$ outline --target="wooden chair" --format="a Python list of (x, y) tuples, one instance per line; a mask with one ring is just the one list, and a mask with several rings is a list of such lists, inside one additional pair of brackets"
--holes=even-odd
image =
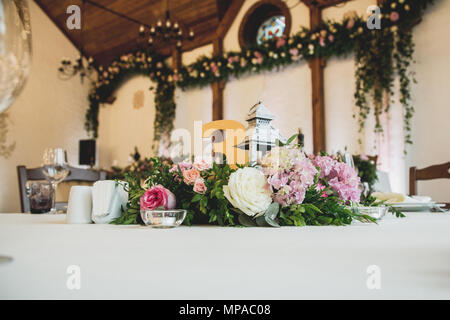
[[(27, 196), (26, 185), (27, 181), (40, 180), (47, 180), (43, 172), (42, 173), (42, 168), (36, 168), (28, 169), (24, 166), (17, 166), (18, 177), (19, 183), (19, 188), (21, 203), (21, 208), (22, 212), (30, 212), (30, 205), (29, 200)], [(64, 182), (71, 181), (77, 181), (94, 182), (100, 180), (105, 180), (107, 175), (106, 171), (94, 171), (87, 169), (75, 168), (69, 166), (70, 171), (68, 176), (63, 180)], [(59, 202), (57, 208), (65, 204)]]
[[(422, 169), (418, 169), (415, 167), (410, 167), (409, 180), (409, 191), (410, 195), (417, 195), (417, 180), (428, 180), (445, 178), (450, 179), (450, 173), (449, 171), (450, 167), (450, 162), (446, 163), (437, 165), (433, 165)], [(450, 208), (450, 203), (446, 203), (446, 208)]]
[(369, 160), (373, 161), (375, 165), (377, 164), (378, 156), (379, 155), (374, 155), (376, 156), (367, 156)]

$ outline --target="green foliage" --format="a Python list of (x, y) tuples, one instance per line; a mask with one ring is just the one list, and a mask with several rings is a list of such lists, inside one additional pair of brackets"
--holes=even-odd
[[(126, 208), (122, 208), (122, 215), (115, 220), (110, 223), (114, 224), (135, 224), (139, 223), (140, 207), (139, 198), (144, 194), (145, 190), (141, 186), (141, 181), (137, 175), (133, 175), (126, 173), (125, 176), (125, 181), (129, 184), (124, 188), (129, 194), (129, 200), (126, 206)], [(123, 182), (118, 181), (119, 184)]]
[(367, 182), (369, 186), (369, 190), (371, 190), (378, 179), (377, 174), (377, 169), (375, 163), (369, 160), (365, 160), (363, 159), (358, 155), (353, 155), (353, 158), (354, 164), (358, 172), (358, 176), (361, 178), (361, 182)]
[(321, 193), (316, 190), (314, 185), (307, 190), (303, 203), (301, 204), (281, 208), (280, 215), (280, 225), (293, 226), (300, 226), (311, 225), (315, 226), (332, 225), (338, 226), (349, 225), (354, 219), (362, 221), (376, 222), (373, 218), (363, 215), (356, 214), (349, 210), (341, 200), (334, 196), (323, 197)]
[(176, 106), (174, 96), (175, 88), (174, 84), (166, 80), (171, 76), (172, 72), (165, 63), (163, 57), (153, 52), (147, 52), (137, 51), (137, 52), (121, 56), (119, 59), (114, 60), (108, 68), (99, 67), (99, 79), (93, 83), (93, 87), (89, 95), (89, 103), (90, 105), (85, 117), (85, 129), (95, 137), (98, 137), (98, 116), (100, 104), (106, 102), (113, 95), (115, 90), (127, 80), (136, 75), (149, 76), (151, 80), (157, 82), (154, 99), (156, 112), (154, 123), (154, 142), (158, 142), (163, 135), (170, 133), (173, 128), (173, 122), (175, 118), (175, 112)]
[[(371, 217), (357, 214), (348, 209), (344, 202), (337, 197), (332, 195), (324, 196), (324, 192), (316, 190), (316, 183), (306, 191), (305, 198), (301, 204), (282, 207), (277, 203), (272, 203), (266, 211), (257, 217), (250, 217), (232, 206), (224, 195), (223, 186), (228, 184), (229, 177), (234, 170), (227, 164), (213, 164), (212, 168), (202, 171), (201, 175), (208, 190), (203, 194), (194, 192), (192, 186), (188, 185), (181, 180), (181, 167), (174, 171), (170, 170), (172, 166), (156, 157), (150, 159), (148, 167), (152, 170), (147, 172), (144, 177), (137, 172), (128, 172), (124, 174), (126, 189), (129, 193), (129, 201), (121, 216), (111, 223), (118, 224), (133, 224), (142, 223), (140, 216), (140, 198), (145, 192), (145, 188), (160, 184), (174, 193), (177, 200), (177, 207), (187, 210), (187, 216), (183, 223), (189, 225), (196, 223), (204, 223), (225, 226), (269, 227), (292, 226), (302, 226), (311, 225), (315, 226), (332, 225), (338, 226), (349, 225), (354, 219), (366, 222), (376, 222)], [(365, 205), (380, 205), (385, 203), (375, 201), (373, 197), (364, 199)], [(326, 193), (331, 194), (331, 190), (327, 189)], [(400, 212), (395, 214), (402, 216)]]
[(230, 205), (223, 192), (223, 186), (228, 183), (229, 175), (234, 171), (229, 165), (225, 164), (218, 165), (214, 163), (212, 168), (202, 171), (202, 177), (204, 178), (207, 189), (206, 194), (200, 194), (193, 191), (192, 186), (185, 184), (182, 180), (178, 178), (181, 174), (181, 169), (177, 172), (170, 172), (171, 165), (162, 162), (159, 158), (155, 157), (150, 159), (152, 171), (147, 173), (147, 177), (144, 182), (141, 175), (137, 173), (125, 173), (125, 180), (129, 186), (129, 201), (121, 217), (113, 222), (116, 224), (134, 224), (139, 223), (139, 200), (145, 191), (143, 186), (148, 187), (160, 184), (174, 193), (177, 201), (177, 207), (187, 210), (187, 214), (183, 224), (190, 225), (198, 220), (202, 221), (201, 216), (206, 216), (208, 224), (217, 224), (222, 226), (231, 225), (235, 225), (235, 215), (230, 212)]
[(378, 200), (373, 196), (369, 194), (368, 196), (362, 196), (360, 205), (365, 206), (388, 206), (391, 213), (394, 214), (398, 218), (402, 218), (406, 216), (398, 209), (387, 203), (386, 204), (386, 200)]
[[(411, 81), (415, 82), (414, 75), (409, 69), (413, 60), (414, 44), (412, 38), (412, 26), (420, 20), (426, 7), (435, 1), (412, 0), (406, 1), (402, 4), (393, 0), (386, 0), (380, 7), (385, 17), (382, 21), (382, 30), (365, 30), (359, 37), (355, 37), (355, 84), (356, 90), (354, 95), (355, 103), (359, 110), (354, 116), (358, 118), (361, 133), (364, 129), (366, 120), (372, 109), (375, 117), (375, 132), (383, 132), (380, 118), (382, 114), (389, 111), (393, 92), (395, 75), (398, 75), (400, 84), (399, 88), (400, 96), (399, 100), (404, 109), (405, 153), (407, 144), (412, 144), (411, 133), (411, 121), (414, 111), (411, 101), (410, 85)], [(389, 17), (393, 11), (401, 18), (393, 23)], [(371, 100), (366, 97), (370, 96)]]

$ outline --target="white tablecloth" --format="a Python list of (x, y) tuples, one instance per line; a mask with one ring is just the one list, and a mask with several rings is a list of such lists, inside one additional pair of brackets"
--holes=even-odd
[[(388, 216), (377, 225), (360, 223), (345, 227), (226, 228), (207, 226), (185, 227), (162, 230), (139, 226), (89, 225), (70, 225), (64, 223), (65, 215), (0, 214), (0, 255), (13, 256), (13, 262), (0, 264), (0, 298), (81, 299), (125, 298), (167, 299), (276, 299), (343, 298), (366, 299), (413, 298), (450, 298), (450, 213), (408, 213), (408, 218), (400, 219)], [(66, 283), (70, 275), (66, 272), (69, 265), (80, 266), (80, 290), (69, 290)], [(381, 289), (368, 289), (366, 283), (369, 276), (366, 269), (371, 265), (378, 265), (380, 272)]]

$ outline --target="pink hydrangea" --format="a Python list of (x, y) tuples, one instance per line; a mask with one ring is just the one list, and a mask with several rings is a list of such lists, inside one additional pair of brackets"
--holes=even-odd
[(262, 161), (263, 173), (268, 177), (268, 183), (272, 190), (273, 194), (273, 200), (284, 206), (302, 203), (305, 197), (306, 190), (314, 183), (314, 177), (318, 172), (315, 166), (311, 163), (310, 159), (306, 157), (301, 150), (297, 148), (281, 147), (275, 148), (264, 157)]
[(360, 200), (361, 191), (359, 187), (360, 183), (360, 177), (358, 176), (356, 171), (345, 163), (336, 160), (327, 156), (318, 156), (312, 161), (316, 166), (320, 168), (320, 178), (324, 179), (332, 189), (336, 192), (340, 199), (347, 201), (359, 202)]
[(313, 163), (316, 166), (320, 168), (320, 178), (325, 178), (323, 177), (328, 176), (335, 165), (337, 161), (327, 156), (318, 156), (314, 158)]

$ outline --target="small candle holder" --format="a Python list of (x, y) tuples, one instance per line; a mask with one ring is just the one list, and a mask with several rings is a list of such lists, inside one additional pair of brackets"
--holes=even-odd
[(142, 220), (146, 226), (150, 226), (154, 228), (173, 228), (179, 226), (184, 220), (186, 216), (186, 210), (180, 209), (164, 210), (160, 210), (156, 209), (157, 210), (141, 210), (140, 212)]
[(356, 207), (351, 207), (351, 210), (355, 213), (369, 216), (378, 220), (382, 219), (385, 215), (389, 209), (389, 207), (385, 206), (381, 206), (373, 207), (363, 206), (359, 207), (355, 206)]

